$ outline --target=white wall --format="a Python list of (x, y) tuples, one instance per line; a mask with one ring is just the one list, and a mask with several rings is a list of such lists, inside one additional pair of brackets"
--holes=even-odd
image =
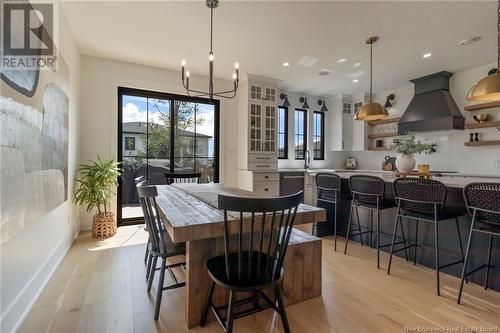
[[(74, 178), (78, 160), (78, 126), (80, 94), (80, 55), (64, 15), (60, 10), (59, 28), (59, 50), (69, 68), (69, 83), (65, 82), (58, 77), (54, 78), (69, 97), (69, 109), (68, 180), (68, 200), (56, 208), (37, 222), (31, 225), (1, 246), (0, 250), (1, 254), (0, 266), (1, 276), (0, 309), (1, 307), (0, 326), (0, 332), (10, 332), (15, 330), (20, 324), (66, 253), (79, 230), (78, 219), (78, 210), (72, 202)], [(2, 95), (9, 96), (15, 100), (23, 100), (22, 96), (2, 85)], [(51, 72), (45, 73), (41, 72), (40, 76), (39, 89), (43, 87), (43, 82), (48, 76), (53, 77)]]
[[(500, 146), (464, 147), (464, 141), (469, 141), (469, 132), (480, 132), (480, 137), (485, 140), (500, 139), (500, 132), (495, 127), (477, 130), (449, 131), (421, 134), (417, 135), (420, 140), (426, 139), (430, 142), (436, 142), (438, 146), (436, 153), (428, 155), (422, 154), (416, 156), (417, 163), (423, 163), (430, 164), (432, 170), (456, 171), (462, 173), (484, 175), (500, 175), (500, 169), (495, 166), (495, 161), (500, 160)], [(494, 64), (483, 66), (458, 72), (453, 75), (450, 80), (450, 91), (456, 103), (466, 119), (466, 123), (473, 123), (472, 115), (480, 113), (489, 113), (492, 120), (500, 120), (500, 108), (473, 112), (463, 111), (464, 105), (468, 104), (465, 98), (469, 89), (477, 80), (486, 75), (489, 69), (494, 68)], [(397, 96), (393, 108), (389, 110), (389, 117), (397, 117), (402, 115), (413, 96), (413, 83), (408, 85), (375, 95), (375, 100), (384, 105), (386, 96), (392, 92)], [(358, 169), (380, 169), (385, 155), (396, 156), (395, 152), (385, 151), (363, 151), (361, 152), (351, 152), (350, 154), (358, 159)], [(354, 129), (353, 136), (363, 135)], [(333, 153), (333, 156), (342, 156), (338, 153)]]
[[(122, 86), (185, 95), (185, 91), (182, 87), (180, 76), (180, 72), (88, 56), (82, 56), (82, 67), (83, 84), (82, 97), (82, 113), (80, 125), (80, 145), (81, 151), (80, 162), (96, 159), (98, 153), (101, 158), (117, 158), (117, 115), (118, 101), (117, 87)], [(237, 165), (238, 135), (237, 128), (238, 114), (237, 99), (229, 100), (222, 99), (220, 105), (220, 181), (230, 185), (237, 185), (237, 177), (236, 173)], [(190, 79), (190, 85), (194, 88), (206, 89), (208, 77), (192, 75)], [(89, 229), (91, 224), (91, 215), (81, 208), (81, 223), (82, 229)], [(217, 90), (232, 87), (232, 81), (216, 79), (215, 84)]]

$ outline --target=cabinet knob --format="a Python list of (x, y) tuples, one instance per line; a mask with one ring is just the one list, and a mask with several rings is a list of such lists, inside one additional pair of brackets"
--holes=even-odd
[(266, 188), (263, 190), (267, 191), (270, 189)]
[(266, 175), (264, 178), (267, 179), (270, 177)]

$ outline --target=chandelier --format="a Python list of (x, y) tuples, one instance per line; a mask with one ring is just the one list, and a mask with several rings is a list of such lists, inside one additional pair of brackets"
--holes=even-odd
[(183, 86), (186, 90), (188, 95), (194, 97), (208, 97), (211, 101), (214, 96), (221, 98), (226, 98), (230, 99), (235, 98), (239, 83), (239, 64), (235, 62), (235, 73), (233, 73), (233, 89), (218, 92), (214, 92), (214, 55), (212, 46), (213, 46), (213, 10), (218, 7), (219, 0), (206, 0), (206, 5), (210, 10), (210, 50), (208, 59), (209, 61), (209, 73), (208, 92), (191, 89), (189, 83), (190, 71), (185, 69), (186, 61), (182, 59), (182, 82)]

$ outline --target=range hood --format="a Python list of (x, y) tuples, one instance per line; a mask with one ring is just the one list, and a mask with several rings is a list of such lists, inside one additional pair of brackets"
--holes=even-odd
[(462, 115), (449, 91), (449, 78), (454, 74), (446, 71), (440, 72), (411, 80), (409, 81), (415, 84), (415, 94), (398, 124), (398, 133), (403, 134), (409, 132), (420, 132), (455, 129), (463, 130), (465, 119)]

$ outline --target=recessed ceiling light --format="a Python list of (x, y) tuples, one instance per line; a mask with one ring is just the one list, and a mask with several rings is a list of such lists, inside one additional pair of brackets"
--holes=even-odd
[(320, 76), (325, 76), (330, 75), (332, 71), (328, 69), (321, 69), (319, 73), (317, 74)]
[(459, 43), (461, 46), (465, 46), (476, 42), (481, 40), (483, 38), (478, 36), (477, 37), (473, 37), (465, 39), (459, 42)]
[(360, 62), (358, 62), (354, 64), (353, 67), (355, 68), (359, 67), (362, 63)]
[(422, 55), (423, 58), (427, 58), (431, 57), (432, 54), (430, 53), (426, 53)]
[(281, 65), (284, 67), (287, 67), (291, 64), (289, 62), (285, 62)]
[(353, 81), (353, 83), (357, 83), (360, 81), (357, 79), (353, 79), (352, 83)]
[(343, 58), (339, 59), (338, 58), (337, 63), (342, 63), (347, 61), (347, 59)]

